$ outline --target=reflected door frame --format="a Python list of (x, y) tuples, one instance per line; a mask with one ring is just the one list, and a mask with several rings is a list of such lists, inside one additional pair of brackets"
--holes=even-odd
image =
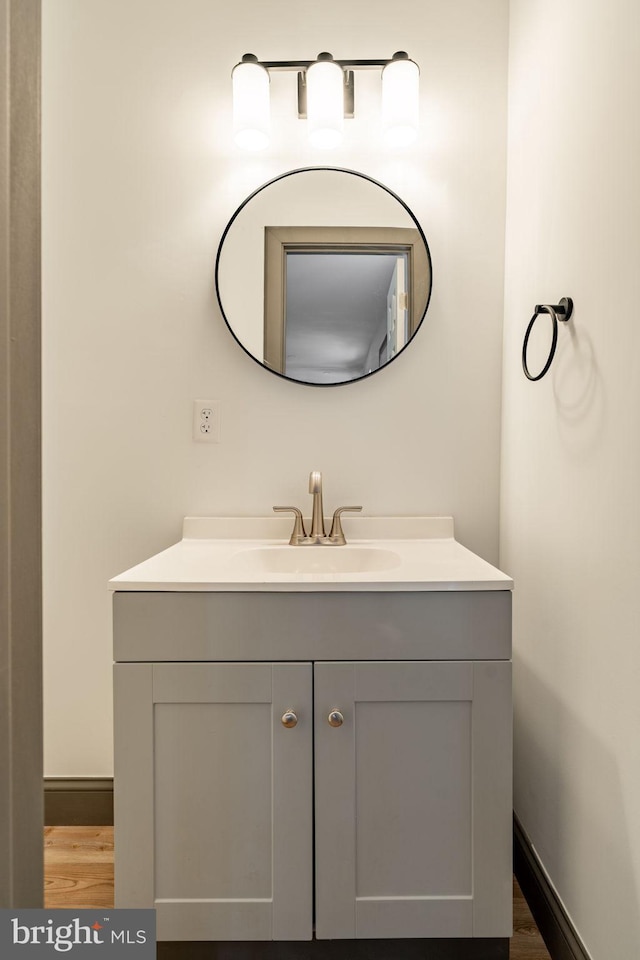
[(430, 262), (422, 235), (418, 229), (401, 227), (265, 226), (264, 311), (264, 364), (276, 372), (285, 375), (286, 309), (286, 257), (288, 253), (385, 253), (389, 254), (406, 253), (408, 260), (409, 286), (408, 292), (409, 342), (424, 316), (431, 284)]

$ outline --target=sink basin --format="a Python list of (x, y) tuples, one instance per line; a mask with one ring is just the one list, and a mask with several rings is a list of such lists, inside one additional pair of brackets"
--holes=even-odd
[(231, 566), (235, 569), (250, 573), (287, 574), (323, 574), (364, 573), (389, 570), (400, 565), (402, 559), (395, 551), (378, 547), (354, 546), (306, 546), (274, 545), (240, 550), (231, 557)]
[(112, 579), (110, 585), (113, 591), (224, 592), (338, 592), (511, 590), (512, 582), (509, 577), (468, 550), (454, 539), (453, 520), (445, 517), (349, 517), (345, 523), (348, 543), (341, 546), (290, 546), (291, 518), (286, 517), (233, 517), (185, 518), (182, 540)]

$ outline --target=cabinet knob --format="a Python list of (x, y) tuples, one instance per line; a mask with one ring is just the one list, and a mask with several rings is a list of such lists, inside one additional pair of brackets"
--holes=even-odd
[(328, 718), (328, 723), (333, 727), (340, 727), (344, 721), (344, 716), (339, 710), (335, 709), (329, 713)]
[(290, 709), (283, 714), (281, 720), (282, 724), (287, 728), (292, 728), (297, 725), (298, 721), (297, 715)]

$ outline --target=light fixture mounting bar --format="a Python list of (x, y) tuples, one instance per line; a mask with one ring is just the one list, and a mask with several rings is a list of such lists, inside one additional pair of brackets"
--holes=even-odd
[[(312, 60), (296, 61), (263, 61), (255, 60), (267, 70), (288, 71), (298, 71), (305, 70), (317, 61)], [(382, 68), (392, 62), (393, 57), (388, 59), (362, 60), (343, 60), (337, 59), (333, 61), (344, 69), (353, 69)]]

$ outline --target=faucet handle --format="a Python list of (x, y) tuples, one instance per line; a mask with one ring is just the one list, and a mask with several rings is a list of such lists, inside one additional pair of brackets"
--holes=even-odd
[(294, 506), (273, 506), (273, 512), (290, 513), (294, 513), (295, 517), (293, 530), (289, 541), (290, 545), (299, 545), (307, 539), (304, 523), (301, 510)]
[(343, 531), (341, 521), (341, 515), (345, 512), (360, 512), (363, 506), (343, 506), (336, 509), (333, 516), (333, 520), (328, 539), (334, 545), (346, 545), (346, 540)]

